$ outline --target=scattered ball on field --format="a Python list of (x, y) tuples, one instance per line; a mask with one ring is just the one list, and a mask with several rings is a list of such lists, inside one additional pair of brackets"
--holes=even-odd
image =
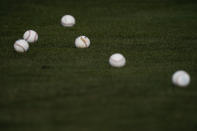
[(62, 17), (61, 20), (61, 24), (65, 27), (71, 27), (75, 25), (75, 18), (73, 16), (69, 15), (66, 15)]
[(16, 52), (22, 53), (27, 51), (29, 48), (29, 44), (27, 43), (28, 42), (22, 39), (21, 40), (17, 40), (14, 44), (14, 48)]
[(175, 86), (185, 87), (189, 85), (190, 81), (190, 77), (188, 73), (182, 70), (178, 71), (177, 71), (173, 74), (172, 79), (173, 84), (177, 85)]
[(121, 54), (120, 53), (116, 53), (114, 54), (109, 58), (109, 62), (111, 66), (116, 67), (121, 67), (125, 66), (126, 62), (126, 61), (125, 57)]
[(75, 42), (75, 46), (78, 48), (88, 48), (90, 45), (90, 41), (88, 37), (84, 36), (80, 36), (76, 38)]
[(27, 42), (32, 43), (36, 42), (38, 40), (38, 36), (37, 32), (36, 32), (33, 30), (29, 30), (24, 33), (23, 37)]

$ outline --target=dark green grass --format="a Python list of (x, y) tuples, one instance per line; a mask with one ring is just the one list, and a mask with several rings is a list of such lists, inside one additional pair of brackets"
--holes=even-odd
[[(47, 0), (40, 1), (20, 0), (16, 1), (12, 0), (1, 0), (0, 5), (0, 105), (0, 131), (9, 131), (13, 130), (20, 131), (26, 130), (31, 131), (52, 131), (56, 130), (61, 131), (117, 131), (129, 131), (133, 130), (140, 131), (142, 130), (159, 131), (175, 130), (180, 131), (197, 131), (197, 84), (197, 2), (185, 0), (108, 0), (99, 1)], [(17, 54), (13, 49), (13, 43), (22, 36), (27, 29), (35, 29), (39, 34), (39, 42), (30, 45), (30, 50), (24, 54)], [(191, 76), (191, 83), (188, 88), (182, 88), (174, 87), (171, 82), (171, 75), (178, 69), (183, 69), (189, 72)], [(109, 56), (117, 51), (124, 54), (127, 60), (127, 64), (124, 68), (116, 69), (109, 66), (108, 61)], [(76, 49), (74, 46), (74, 39), (80, 35), (85, 35), (89, 37), (92, 43), (89, 49)], [(60, 19), (65, 14), (71, 14), (76, 17), (77, 23), (75, 27), (71, 28), (63, 28), (60, 24)]]

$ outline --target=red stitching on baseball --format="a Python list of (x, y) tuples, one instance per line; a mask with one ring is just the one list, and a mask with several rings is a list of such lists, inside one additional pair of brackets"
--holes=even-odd
[(81, 37), (80, 38), (83, 42), (85, 45), (85, 47), (89, 47), (88, 46), (85, 39)]
[(181, 78), (181, 74), (179, 74), (175, 79), (176, 85), (178, 85), (178, 80), (180, 76)]
[(110, 60), (116, 63), (120, 62), (122, 60), (116, 60), (112, 59)]
[(24, 52), (26, 51), (24, 47), (17, 43), (14, 44), (22, 48)]
[(28, 40), (29, 39), (31, 35), (31, 31), (29, 29), (28, 33), (29, 31), (29, 34), (27, 38), (25, 39)]

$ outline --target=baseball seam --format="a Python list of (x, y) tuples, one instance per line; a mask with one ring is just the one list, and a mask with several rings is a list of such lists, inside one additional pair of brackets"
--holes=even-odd
[(15, 43), (15, 45), (21, 47), (23, 50), (24, 53), (26, 51), (24, 47), (17, 43)]
[(110, 60), (116, 63), (118, 63), (122, 61), (123, 60), (116, 60), (112, 59)]
[(85, 47), (89, 47), (88, 46), (85, 39), (81, 37), (80, 38), (83, 42), (85, 45)]
[(175, 84), (178, 85), (179, 85), (178, 82), (179, 77), (180, 78), (182, 74), (179, 74), (175, 79)]
[(29, 32), (27, 39), (26, 37), (26, 40), (30, 40), (29, 39), (31, 35), (31, 31), (27, 31)]

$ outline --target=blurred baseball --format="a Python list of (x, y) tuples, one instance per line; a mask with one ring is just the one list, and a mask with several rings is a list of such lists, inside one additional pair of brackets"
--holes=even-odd
[(14, 44), (14, 48), (16, 52), (22, 53), (28, 51), (29, 47), (29, 44), (27, 43), (28, 42), (22, 39), (21, 40), (17, 40)]
[(36, 42), (38, 40), (38, 36), (37, 32), (36, 32), (33, 30), (29, 30), (24, 33), (23, 37), (27, 42), (32, 43)]
[(173, 74), (172, 79), (173, 84), (180, 87), (185, 87), (189, 85), (190, 81), (190, 77), (188, 73), (182, 70), (178, 70), (180, 71), (177, 71)]
[(126, 62), (126, 61), (125, 57), (121, 54), (120, 53), (116, 53), (114, 54), (109, 58), (109, 62), (111, 66), (116, 67), (121, 67), (125, 66)]
[(62, 17), (61, 20), (61, 24), (65, 27), (71, 27), (75, 25), (75, 18), (73, 16), (69, 15), (66, 15)]
[(75, 46), (78, 48), (88, 48), (90, 45), (90, 41), (88, 37), (84, 36), (80, 36), (76, 38), (75, 42)]

